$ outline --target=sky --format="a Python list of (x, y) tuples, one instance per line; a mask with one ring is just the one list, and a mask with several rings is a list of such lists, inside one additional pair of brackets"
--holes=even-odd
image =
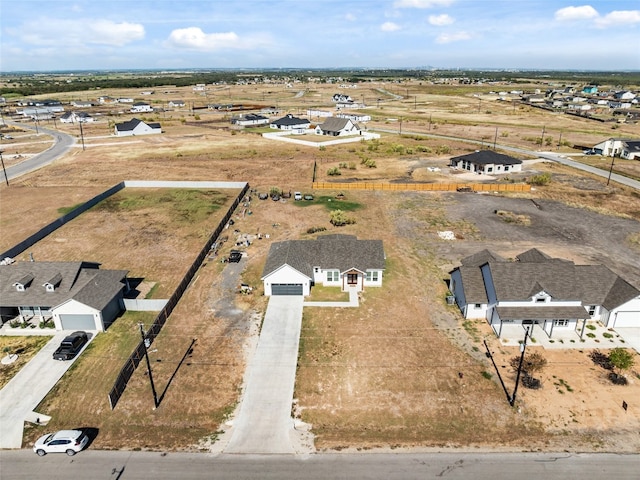
[(255, 68), (423, 68), (597, 70), (640, 70), (640, 0), (347, 0), (12, 0), (0, 0), (0, 72), (134, 69)]

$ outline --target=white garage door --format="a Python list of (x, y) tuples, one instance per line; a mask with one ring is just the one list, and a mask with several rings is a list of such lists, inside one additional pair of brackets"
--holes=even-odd
[(636, 327), (640, 328), (640, 312), (636, 311), (620, 311), (622, 312), (617, 312), (614, 325), (613, 324), (614, 328)]
[(92, 314), (61, 314), (60, 317), (62, 328), (64, 330), (94, 330), (96, 329), (94, 317)]

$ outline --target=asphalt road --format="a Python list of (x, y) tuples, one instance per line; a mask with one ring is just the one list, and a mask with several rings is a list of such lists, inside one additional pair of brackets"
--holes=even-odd
[(490, 480), (536, 479), (555, 480), (579, 479), (583, 480), (612, 478), (616, 480), (637, 479), (640, 455), (546, 453), (399, 453), (317, 454), (304, 457), (288, 455), (244, 455), (103, 451), (84, 451), (71, 458), (59, 453), (39, 458), (30, 450), (13, 451), (0, 451), (0, 475), (3, 480), (23, 480), (44, 479), (49, 480), (90, 479), (95, 480), (172, 479), (310, 479), (421, 479), (432, 478)]
[[(45, 151), (17, 164), (6, 168), (6, 174), (9, 181), (48, 165), (67, 152), (76, 142), (75, 138), (67, 134), (54, 130), (38, 127), (37, 130), (40, 134), (45, 134), (53, 137), (55, 141), (54, 145)], [(36, 127), (22, 123), (6, 121), (5, 123), (36, 131)]]

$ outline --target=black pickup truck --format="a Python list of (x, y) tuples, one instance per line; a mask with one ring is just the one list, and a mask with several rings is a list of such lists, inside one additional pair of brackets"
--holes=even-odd
[(76, 331), (63, 339), (60, 345), (53, 354), (53, 360), (70, 360), (77, 354), (88, 341), (88, 337), (85, 331)]

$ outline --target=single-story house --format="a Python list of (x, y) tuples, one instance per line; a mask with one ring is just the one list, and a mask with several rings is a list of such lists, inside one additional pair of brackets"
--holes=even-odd
[(382, 278), (385, 265), (385, 257), (382, 240), (358, 240), (354, 235), (331, 234), (320, 236), (313, 240), (291, 240), (272, 244), (263, 271), (262, 278), (265, 296), (280, 295), (298, 295), (309, 296), (311, 287), (316, 283), (326, 286), (340, 287), (342, 291), (362, 291), (366, 286), (378, 287), (382, 285)]
[(93, 105), (93, 103), (89, 101), (75, 100), (70, 102), (72, 106), (79, 108), (91, 108)]
[(181, 108), (185, 106), (185, 102), (182, 100), (172, 100), (168, 102), (168, 106), (171, 108)]
[(119, 103), (134, 103), (134, 99), (130, 97), (120, 97), (122, 98), (118, 98), (117, 101)]
[(115, 126), (115, 136), (132, 136), (137, 135), (158, 134), (162, 133), (162, 129), (160, 123), (145, 123), (144, 121), (134, 118), (126, 122), (118, 123)]
[(451, 158), (449, 166), (474, 172), (488, 174), (498, 174), (514, 172), (521, 172), (522, 160), (517, 159), (491, 150), (481, 150)]
[(94, 118), (89, 114), (85, 112), (66, 112), (58, 119), (63, 123), (89, 123), (94, 122)]
[(8, 320), (17, 319), (21, 321), (39, 322), (43, 320), (53, 319), (56, 330), (93, 330), (104, 331), (117, 317), (123, 309), (123, 296), (128, 289), (127, 271), (119, 270), (99, 270), (99, 264), (91, 262), (32, 262), (24, 261), (0, 266), (0, 318), (2, 323)]
[(291, 131), (295, 133), (304, 133), (308, 129), (310, 125), (310, 121), (307, 119), (297, 118), (290, 114), (285, 115), (285, 116), (270, 123), (270, 128), (275, 129)]
[(248, 114), (244, 115), (240, 115), (239, 117), (232, 119), (232, 123), (239, 126), (252, 126), (265, 125), (269, 123), (269, 118), (262, 115), (256, 114)]
[(371, 121), (371, 117), (370, 115), (362, 114), (356, 114), (338, 113), (335, 117), (342, 118), (346, 118), (351, 120), (354, 122), (366, 122)]
[(504, 325), (530, 325), (541, 328), (550, 338), (556, 330), (575, 330), (589, 320), (599, 321), (607, 327), (640, 327), (640, 291), (603, 265), (577, 265), (570, 261), (551, 257), (537, 249), (531, 249), (516, 256), (515, 261), (510, 261), (488, 250), (484, 250), (463, 259), (460, 266), (451, 271), (449, 288), (464, 317), (468, 319), (486, 319), (499, 338)]
[(640, 158), (640, 139), (610, 138), (593, 146), (592, 150), (604, 156), (619, 156), (619, 157), (631, 160), (631, 159)]
[(338, 136), (357, 135), (361, 134), (360, 127), (351, 120), (347, 118), (329, 117), (321, 124), (315, 127), (315, 133), (319, 135)]
[(138, 102), (133, 104), (130, 110), (131, 113), (153, 112), (153, 107), (150, 105), (146, 103), (142, 102)]

